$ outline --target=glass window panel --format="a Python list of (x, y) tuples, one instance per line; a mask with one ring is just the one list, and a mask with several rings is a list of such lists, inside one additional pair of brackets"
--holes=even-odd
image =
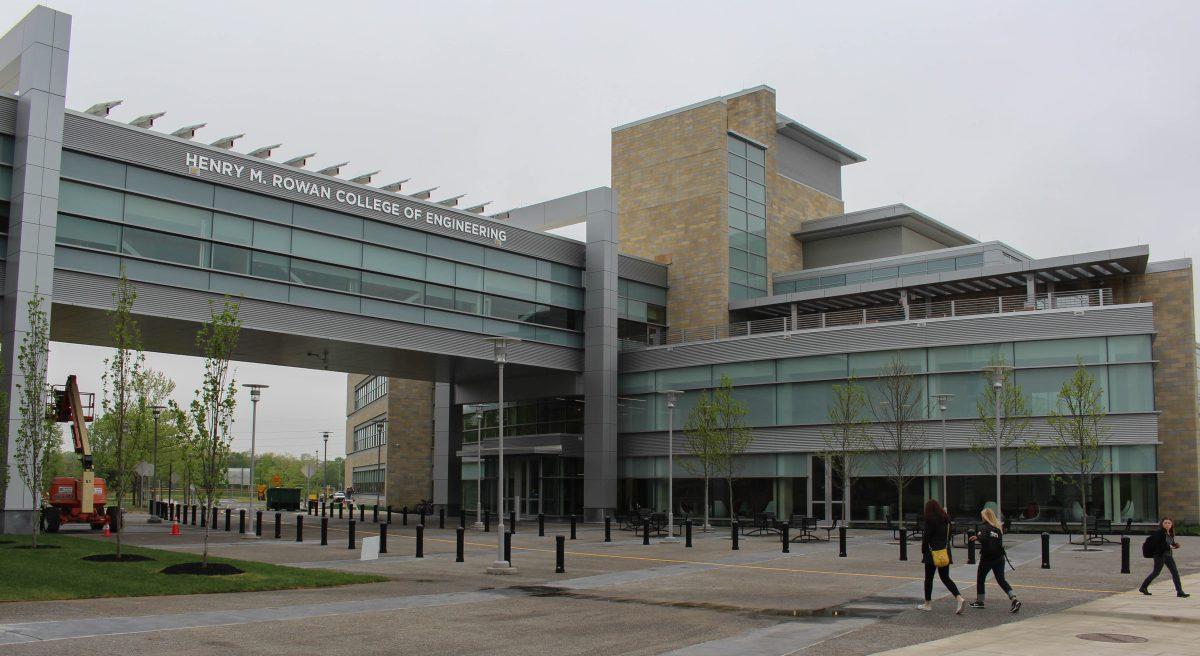
[(455, 267), (454, 263), (448, 261), (432, 258), (428, 258), (426, 262), (426, 279), (427, 281), (451, 286), (455, 284)]
[(747, 146), (745, 142), (733, 136), (728, 136), (728, 152), (740, 156), (745, 156), (747, 148)]
[(627, 316), (628, 299), (626, 298), (618, 297), (618, 315), (623, 317)]
[(455, 294), (454, 309), (464, 312), (475, 314), (481, 313), (482, 307), (481, 294), (471, 291), (456, 289)]
[(661, 392), (674, 389), (680, 390), (710, 387), (713, 384), (711, 366), (697, 366), (682, 368), (661, 370), (656, 372), (657, 390)]
[(762, 184), (765, 182), (765, 167), (759, 164), (754, 164), (752, 163), (747, 166), (747, 177), (750, 181)]
[(832, 276), (824, 276), (820, 278), (820, 287), (825, 288), (846, 285), (846, 275), (834, 275)]
[(206, 262), (207, 243), (188, 238), (143, 230), (126, 226), (122, 231), (122, 252), (130, 255), (194, 266), (203, 266)]
[(638, 301), (633, 299), (629, 299), (627, 305), (627, 318), (638, 321), (646, 321), (648, 307), (646, 303), (642, 301)]
[(14, 163), (15, 140), (12, 136), (0, 134), (0, 161), (10, 164)]
[(851, 376), (877, 376), (882, 374), (885, 368), (890, 366), (893, 361), (898, 359), (902, 363), (909, 373), (923, 373), (926, 369), (926, 355), (924, 349), (909, 349), (894, 351), (880, 351), (849, 354), (849, 365)]
[(845, 280), (846, 284), (855, 284), (868, 281), (871, 279), (871, 273), (868, 269), (863, 271), (856, 271), (845, 274)]
[(733, 208), (729, 208), (729, 226), (736, 229), (745, 230), (747, 226), (746, 215), (745, 211)]
[(730, 247), (742, 250), (747, 250), (747, 233), (741, 230), (734, 228), (729, 228), (729, 243)]
[(748, 276), (747, 285), (761, 291), (765, 291), (767, 283), (765, 276), (751, 274)]
[(62, 150), (61, 175), (65, 177), (86, 180), (120, 188), (125, 187), (126, 177), (126, 165), (108, 160), (90, 156), (68, 150)]
[(253, 247), (284, 252), (290, 252), (291, 246), (292, 232), (290, 228), (263, 222), (255, 222), (254, 226)]
[(333, 234), (359, 239), (363, 238), (364, 232), (364, 222), (362, 218), (347, 215), (302, 204), (297, 202), (293, 207), (292, 218), (292, 223), (297, 226)]
[(426, 234), (416, 231), (374, 221), (364, 221), (364, 239), (369, 242), (400, 248), (417, 252), (426, 252)]
[(115, 252), (119, 250), (121, 226), (73, 217), (68, 215), (59, 215), (56, 236), (56, 243), (100, 249)]
[(776, 283), (772, 286), (775, 294), (785, 294), (795, 292), (795, 284), (793, 280), (792, 282)]
[(746, 196), (746, 179), (731, 173), (728, 176), (728, 184), (730, 193), (742, 196)]
[(5, 166), (0, 166), (0, 200), (11, 200), (12, 183), (12, 168)]
[(846, 354), (834, 354), (830, 355), (815, 356), (785, 359), (778, 362), (778, 380), (783, 381), (805, 381), (842, 378), (847, 377), (848, 367)]
[(362, 292), (365, 294), (404, 302), (420, 304), (424, 302), (424, 284), (416, 281), (369, 272), (362, 272)]
[(289, 271), (289, 258), (284, 256), (256, 251), (252, 255), (252, 268), (251, 272), (254, 276), (286, 281), (290, 280)]
[(622, 432), (637, 432), (655, 430), (656, 426), (655, 417), (656, 404), (654, 402), (654, 396), (648, 395), (620, 397), (617, 402), (618, 418), (618, 429)]
[(765, 165), (765, 152), (763, 149), (751, 144), (746, 144), (746, 156), (749, 161), (756, 164)]
[(550, 263), (550, 276), (552, 281), (575, 286), (582, 286), (582, 270), (578, 268), (558, 263)]
[(747, 201), (746, 206), (747, 212), (752, 215), (761, 217), (765, 217), (765, 206), (763, 203), (752, 201)]
[(339, 291), (357, 293), (360, 288), (360, 272), (332, 265), (293, 258), (291, 262), (291, 277), (293, 281), (317, 287)]
[(427, 284), (425, 287), (425, 304), (428, 305), (448, 309), (454, 309), (454, 289), (437, 285)]
[(730, 282), (740, 284), (746, 284), (750, 274), (744, 271), (737, 269), (730, 269)]
[(554, 327), (573, 330), (579, 328), (581, 322), (579, 321), (580, 313), (569, 309), (543, 305), (539, 305), (535, 316), (533, 322)]
[(534, 280), (487, 269), (484, 274), (484, 290), (490, 292), (515, 296), (520, 298), (531, 299), (536, 298), (536, 286)]
[(1020, 342), (1014, 344), (1015, 366), (1073, 365), (1079, 360), (1086, 364), (1106, 362), (1107, 357), (1106, 340), (1102, 337), (1096, 338), (1085, 338)]
[(977, 418), (976, 401), (983, 401), (990, 381), (983, 373), (967, 373), (934, 375), (929, 377), (929, 385), (931, 417), (937, 419), (941, 418), (936, 399), (931, 398), (934, 394), (947, 393), (955, 395), (947, 403), (947, 419), (966, 419)]
[(220, 244), (212, 244), (212, 268), (235, 273), (250, 274), (250, 265), (251, 253), (248, 249)]
[(292, 223), (292, 203), (274, 198), (220, 186), (215, 189), (214, 207), (249, 216), (276, 221), (287, 224)]
[(408, 277), (419, 279), (425, 279), (426, 260), (424, 256), (402, 251), (393, 250), (371, 245), (364, 245), (363, 258), (363, 267), (368, 270)]
[(513, 320), (531, 323), (538, 307), (534, 303), (501, 297), (485, 296), (484, 301), (485, 314), (496, 318)]
[(926, 273), (928, 265), (929, 264), (925, 261), (899, 265), (899, 276), (917, 275)]
[[(801, 424), (823, 424), (828, 422), (830, 406), (834, 399), (833, 382), (813, 382), (809, 383), (786, 384), (776, 386), (777, 402), (777, 422), (782, 425)], [(866, 409), (863, 419), (867, 419), (871, 416)]]
[(895, 278), (898, 276), (898, 267), (887, 267), (885, 268), (872, 269), (870, 272), (872, 280), (879, 280)]
[(729, 296), (730, 300), (742, 300), (750, 298), (750, 292), (748, 287), (742, 284), (730, 283), (729, 288)]
[(212, 212), (182, 205), (130, 195), (126, 198), (125, 209), (125, 221), (131, 224), (170, 231), (191, 236), (207, 237), (211, 236)]
[(752, 273), (762, 275), (766, 275), (766, 260), (764, 257), (748, 256), (747, 260), (748, 270)]
[(744, 404), (748, 412), (743, 418), (744, 424), (748, 426), (770, 426), (776, 424), (776, 392), (773, 386), (767, 384), (762, 386), (744, 387), (734, 388), (732, 395), (733, 399)]
[(752, 202), (765, 203), (765, 187), (761, 184), (753, 182), (749, 182), (746, 184), (747, 196), (748, 200)]
[(1117, 365), (1108, 367), (1108, 392), (1111, 412), (1154, 412), (1153, 377), (1152, 364)]
[(766, 228), (765, 219), (757, 216), (749, 215), (747, 219), (747, 231), (754, 235), (765, 236)]
[(577, 309), (583, 309), (583, 291), (582, 289), (560, 285), (551, 285), (550, 303), (556, 305), (568, 308)]
[(322, 235), (301, 230), (294, 230), (292, 237), (292, 253), (298, 256), (353, 267), (358, 267), (362, 265), (362, 244), (358, 242)]
[(667, 315), (665, 306), (661, 306), (652, 304), (647, 304), (647, 322), (660, 325), (665, 325), (667, 320)]
[(540, 303), (550, 303), (550, 293), (551, 285), (547, 282), (541, 281), (537, 281), (536, 286), (536, 301)]
[(460, 330), (475, 332), (482, 332), (483, 324), (481, 317), (429, 309), (425, 313), (426, 324)]
[(623, 394), (634, 394), (654, 391), (654, 372), (641, 372), (637, 373), (621, 374), (618, 379), (618, 393)]
[(746, 172), (746, 160), (731, 153), (728, 156), (728, 168), (729, 172), (734, 173), (738, 175), (745, 176)]
[(148, 170), (129, 165), (126, 176), (126, 188), (154, 196), (174, 199), (209, 207), (213, 205), (214, 185), (195, 180)]
[[(483, 331), (490, 334), (520, 337), (524, 339), (537, 339), (537, 330), (535, 326), (491, 319), (485, 319)], [(495, 426), (495, 418), (489, 420), (489, 426)], [(506, 425), (510, 424), (508, 411), (506, 411)], [(494, 437), (496, 433), (492, 432), (490, 436)]]
[(927, 264), (927, 272), (931, 273), (954, 270), (955, 266), (954, 260), (952, 257), (947, 259), (942, 259), (929, 261)]
[(996, 362), (1010, 365), (1013, 361), (1013, 348), (1011, 343), (981, 344), (932, 348), (928, 350), (929, 364), (930, 371), (977, 371)]
[(733, 208), (738, 209), (745, 210), (747, 206), (746, 201), (744, 197), (731, 194), (729, 194), (729, 206)]
[(746, 270), (747, 268), (747, 253), (743, 251), (730, 248), (729, 253), (730, 267)]
[(485, 249), (485, 265), (490, 268), (499, 269), (524, 276), (535, 277), (537, 270), (536, 260), (522, 255), (494, 249)]
[(121, 220), (124, 214), (124, 194), (118, 192), (62, 180), (60, 184), (59, 210), (62, 211)]
[(1127, 336), (1113, 336), (1108, 338), (1108, 362), (1132, 362), (1147, 361), (1152, 359), (1151, 339), (1150, 335), (1131, 335)]
[(218, 240), (249, 246), (253, 244), (253, 220), (216, 213), (213, 217), (212, 238)]
[(1124, 445), (1111, 447), (1112, 471), (1117, 472), (1155, 472), (1157, 468), (1156, 446), (1152, 445)]
[(763, 237), (752, 235), (747, 236), (747, 243), (749, 252), (756, 255), (765, 256), (766, 254), (766, 241)]
[(461, 264), (456, 264), (454, 282), (456, 286), (474, 290), (478, 290), (483, 289), (483, 270), (472, 266)]
[(728, 376), (733, 384), (742, 385), (775, 382), (775, 362), (771, 360), (765, 361), (747, 362), (717, 365), (713, 366), (713, 379), (720, 382), (722, 374)]
[(983, 266), (983, 253), (977, 253), (968, 255), (955, 258), (955, 265), (957, 269), (971, 268)]
[(803, 279), (795, 281), (795, 290), (797, 292), (814, 290), (820, 288), (820, 278), (810, 278), (808, 279)]
[[(1060, 368), (1017, 370), (1015, 380), (1029, 400), (1030, 414), (1035, 415), (1047, 415), (1055, 408), (1058, 402), (1058, 394), (1062, 386), (1073, 374), (1075, 369), (1071, 367)], [(1105, 373), (1103, 367), (1089, 367), (1087, 371), (1097, 378), (1097, 385), (1103, 389), (1105, 385)]]
[(115, 277), (119, 275), (120, 261), (119, 256), (103, 254), (89, 251), (76, 250), (68, 247), (57, 247), (55, 251), (55, 267), (81, 270)]
[(427, 235), (427, 249), (430, 254), (478, 265), (483, 265), (485, 261), (485, 248), (476, 244), (447, 238), (435, 235)]

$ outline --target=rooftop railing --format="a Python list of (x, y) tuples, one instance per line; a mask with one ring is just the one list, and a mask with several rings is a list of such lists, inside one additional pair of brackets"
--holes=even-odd
[(906, 311), (903, 305), (867, 307), (796, 315), (795, 319), (787, 316), (663, 332), (644, 342), (633, 339), (622, 339), (622, 350), (636, 350), (648, 347), (719, 340), (727, 338), (894, 322), (1061, 309), (1100, 307), (1113, 304), (1112, 288), (1097, 289), (1037, 294), (1031, 299), (1024, 294), (983, 298), (936, 300), (929, 299), (910, 302)]

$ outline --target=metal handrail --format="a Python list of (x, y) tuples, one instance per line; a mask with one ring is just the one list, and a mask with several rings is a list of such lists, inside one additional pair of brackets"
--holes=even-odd
[(795, 319), (787, 316), (669, 331), (660, 333), (645, 341), (629, 338), (621, 339), (621, 350), (634, 350), (647, 347), (719, 340), (728, 338), (880, 323), (1073, 308), (1100, 307), (1113, 304), (1112, 288), (1095, 289), (1037, 294), (1032, 297), (1019, 295), (934, 301), (930, 299), (909, 303), (906, 310), (904, 305), (876, 306), (796, 315)]

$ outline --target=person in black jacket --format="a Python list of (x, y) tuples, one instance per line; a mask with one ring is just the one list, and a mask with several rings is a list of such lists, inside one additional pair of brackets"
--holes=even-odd
[(925, 567), (924, 592), (924, 602), (917, 606), (919, 610), (930, 611), (934, 572), (937, 572), (942, 582), (955, 598), (957, 603), (956, 614), (962, 614), (965, 604), (965, 600), (950, 577), (949, 566), (935, 567), (932, 552), (936, 550), (949, 549), (949, 517), (936, 499), (931, 499), (925, 504), (923, 516), (922, 561)]
[(1147, 588), (1161, 572), (1165, 563), (1171, 574), (1179, 598), (1185, 598), (1191, 596), (1183, 591), (1177, 567), (1173, 557), (1173, 550), (1180, 547), (1175, 539), (1173, 519), (1164, 517), (1160, 522), (1159, 527), (1149, 538), (1153, 547), (1151, 552), (1154, 562), (1153, 570), (1140, 586), (1139, 591), (1145, 595), (1152, 595)]
[(1004, 572), (1006, 553), (1003, 544), (1003, 531), (1001, 523), (991, 508), (986, 508), (980, 513), (984, 523), (977, 534), (971, 536), (970, 540), (979, 543), (981, 550), (977, 572), (977, 589), (976, 600), (970, 604), (972, 608), (985, 609), (985, 584), (988, 573), (992, 572), (997, 583), (1010, 599), (1010, 613), (1018, 613), (1022, 605), (1006, 580)]

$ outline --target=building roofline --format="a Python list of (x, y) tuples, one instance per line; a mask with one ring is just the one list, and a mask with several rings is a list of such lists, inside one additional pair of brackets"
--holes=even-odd
[(745, 89), (726, 95), (711, 98), (684, 106), (672, 109), (650, 116), (619, 125), (611, 129), (613, 133), (626, 129), (708, 105), (716, 103), (723, 103), (731, 99), (759, 91), (765, 90), (775, 93), (775, 89), (767, 85), (757, 85), (757, 86)]
[(916, 232), (951, 247), (981, 243), (977, 239), (959, 231), (927, 215), (904, 204), (894, 204), (806, 221), (802, 223), (800, 229), (791, 233), (796, 240), (803, 242), (861, 233), (899, 225), (910, 228)]
[(819, 152), (836, 160), (843, 166), (866, 161), (865, 157), (849, 149), (837, 142), (827, 137), (783, 114), (776, 112), (776, 118), (777, 122), (776, 129), (778, 133), (801, 144)]

